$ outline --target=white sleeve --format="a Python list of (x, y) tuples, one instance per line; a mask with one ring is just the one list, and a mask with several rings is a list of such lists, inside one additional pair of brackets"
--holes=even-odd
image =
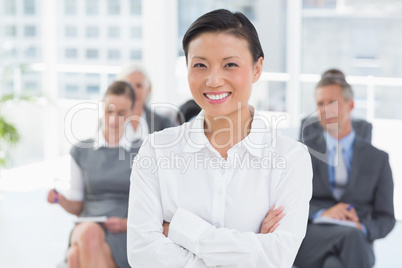
[(252, 232), (241, 232), (225, 228), (216, 228), (197, 216), (183, 209), (177, 210), (169, 226), (169, 238), (190, 251), (200, 258), (209, 266), (236, 267), (292, 267), (296, 255), (306, 232), (309, 208), (309, 203), (312, 193), (312, 172), (310, 155), (303, 149), (295, 152), (287, 157), (287, 169), (277, 173), (279, 182), (274, 192), (275, 207), (283, 206), (285, 215), (279, 226), (273, 233), (265, 234), (256, 234)]
[(66, 194), (67, 199), (73, 201), (83, 201), (84, 199), (84, 182), (82, 169), (80, 167), (76, 162), (73, 157), (70, 156), (71, 175), (70, 182), (70, 188), (69, 190)]
[(129, 264), (133, 267), (153, 267), (157, 268), (164, 267), (168, 268), (173, 267), (208, 267), (201, 259), (163, 235), (163, 214), (157, 172), (152, 172), (157, 165), (153, 161), (151, 167), (147, 168), (138, 168), (142, 159), (149, 159), (143, 162), (155, 159), (155, 155), (149, 144), (149, 137), (144, 142), (140, 150), (133, 163), (131, 178), (127, 228), (127, 252)]

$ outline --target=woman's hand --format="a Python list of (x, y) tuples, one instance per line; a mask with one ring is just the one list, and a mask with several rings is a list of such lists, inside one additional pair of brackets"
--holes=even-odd
[(74, 215), (79, 216), (82, 211), (83, 207), (83, 202), (81, 201), (74, 201), (66, 199), (62, 194), (58, 192), (54, 189), (51, 189), (48, 193), (47, 197), (47, 201), (52, 204), (58, 203), (56, 204), (58, 204), (69, 213), (73, 214)]
[(48, 192), (47, 201), (52, 204), (59, 203), (60, 199), (65, 199), (63, 195), (62, 195), (54, 189), (52, 189)]
[(165, 222), (164, 220), (163, 225), (163, 234), (167, 237), (168, 237), (169, 227), (170, 223), (169, 222)]
[(113, 217), (109, 217), (103, 224), (103, 225), (106, 229), (112, 233), (117, 233), (126, 232), (127, 230), (127, 219), (125, 218)]
[(261, 225), (260, 233), (262, 234), (273, 233), (278, 226), (279, 226), (279, 222), (284, 216), (283, 212), (284, 208), (282, 206), (276, 209), (274, 209), (275, 205), (273, 205), (269, 210)]

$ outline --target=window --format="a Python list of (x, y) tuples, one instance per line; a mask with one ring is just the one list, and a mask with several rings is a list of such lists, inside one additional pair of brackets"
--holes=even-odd
[(97, 49), (87, 49), (86, 52), (86, 58), (89, 59), (97, 59), (99, 57), (99, 53)]
[(113, 27), (109, 27), (108, 30), (108, 37), (111, 38), (119, 38), (120, 36), (120, 28), (116, 26), (111, 26)]
[(77, 49), (75, 48), (66, 48), (65, 51), (65, 58), (69, 59), (76, 58), (77, 58), (78, 54)]
[(34, 15), (35, 13), (35, 0), (24, 0), (24, 14), (27, 15)]
[(242, 11), (243, 14), (248, 18), (249, 18), (249, 20), (253, 21), (257, 18), (256, 17), (254, 6), (248, 5), (244, 6), (243, 6), (241, 11)]
[(99, 93), (99, 86), (97, 85), (87, 85), (86, 89), (87, 93)]
[(337, 3), (336, 4), (337, 0), (303, 0), (303, 7), (306, 8), (335, 8)]
[(26, 56), (24, 57), (31, 58), (36, 58), (38, 55), (38, 51), (36, 47), (31, 47), (33, 46), (29, 47), (25, 50), (24, 55)]
[(99, 11), (98, 4), (98, 0), (86, 0), (86, 14), (89, 15), (97, 15)]
[(133, 15), (141, 15), (141, 8), (142, 10), (141, 3), (142, 1), (140, 0), (130, 0), (130, 13)]
[(95, 84), (100, 83), (100, 74), (92, 73), (86, 73), (85, 76), (85, 80)]
[(76, 0), (65, 0), (64, 2), (65, 6), (65, 10), (64, 10), (66, 15), (76, 15), (77, 11), (77, 7)]
[(114, 82), (116, 77), (116, 74), (108, 74), (108, 84), (110, 84)]
[(6, 28), (5, 29), (4, 32), (6, 37), (16, 37), (17, 35), (17, 30), (16, 26), (12, 25), (8, 25), (4, 27)]
[(66, 26), (65, 29), (65, 37), (77, 37), (77, 27), (73, 26)]
[(68, 93), (74, 93), (78, 92), (79, 88), (78, 85), (67, 84), (65, 87), (65, 91)]
[(108, 0), (108, 11), (109, 15), (116, 15), (120, 14), (120, 0)]
[(133, 60), (141, 60), (142, 58), (142, 51), (140, 50), (132, 50), (130, 53), (130, 58)]
[(6, 58), (15, 58), (17, 55), (17, 49), (16, 47), (12, 47), (10, 48), (4, 49), (4, 54)]
[(97, 38), (99, 35), (99, 28), (95, 26), (88, 26), (86, 30), (86, 36), (89, 38)]
[(142, 37), (142, 28), (140, 27), (131, 27), (130, 34), (131, 38), (136, 39), (141, 39)]
[(34, 91), (38, 89), (38, 85), (37, 82), (33, 81), (28, 81), (30, 82), (26, 82), (24, 85), (24, 91)]
[(13, 94), (14, 90), (14, 82), (12, 81), (8, 81), (4, 83), (3, 92), (1, 93), (6, 94)]
[(5, 0), (3, 1), (4, 5), (4, 14), (7, 15), (15, 15), (16, 13), (16, 1), (14, 0)]
[(25, 37), (35, 37), (36, 35), (36, 27), (34, 26), (25, 26), (24, 31)]
[(119, 60), (121, 57), (120, 51), (116, 49), (111, 49), (113, 50), (109, 50), (108, 53), (108, 59), (111, 60)]

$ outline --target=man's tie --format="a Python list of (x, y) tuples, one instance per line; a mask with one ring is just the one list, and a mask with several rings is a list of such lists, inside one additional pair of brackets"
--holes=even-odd
[(335, 179), (333, 194), (336, 199), (339, 200), (343, 193), (346, 187), (348, 179), (347, 169), (345, 163), (345, 162), (342, 151), (343, 151), (342, 144), (338, 143), (335, 149), (334, 163)]

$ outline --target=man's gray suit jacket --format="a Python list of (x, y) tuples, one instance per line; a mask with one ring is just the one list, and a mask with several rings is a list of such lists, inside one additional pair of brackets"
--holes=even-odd
[(146, 106), (145, 106), (144, 110), (145, 110), (147, 124), (149, 133), (153, 133), (155, 131), (159, 131), (164, 129), (167, 128), (175, 126), (175, 124), (170, 120), (166, 117), (160, 115), (155, 112), (151, 111), (151, 109)]
[[(319, 119), (315, 116), (311, 116), (302, 119), (300, 128), (299, 133), (299, 141), (303, 142), (305, 140), (314, 135), (323, 131), (323, 129), (320, 124)], [(372, 136), (372, 124), (362, 119), (358, 119), (352, 118), (352, 126), (357, 136), (361, 138), (371, 144)]]
[(310, 217), (321, 209), (327, 209), (333, 206), (339, 202), (353, 204), (357, 212), (360, 222), (366, 226), (368, 233), (368, 238), (371, 242), (376, 239), (384, 237), (391, 231), (395, 224), (393, 197), (393, 180), (389, 161), (388, 154), (376, 148), (362, 139), (356, 136), (353, 146), (353, 155), (351, 165), (351, 170), (347, 187), (339, 201), (335, 199), (330, 188), (325, 139), (322, 131), (304, 141), (308, 148), (311, 155), (313, 170), (313, 194), (310, 203)]

